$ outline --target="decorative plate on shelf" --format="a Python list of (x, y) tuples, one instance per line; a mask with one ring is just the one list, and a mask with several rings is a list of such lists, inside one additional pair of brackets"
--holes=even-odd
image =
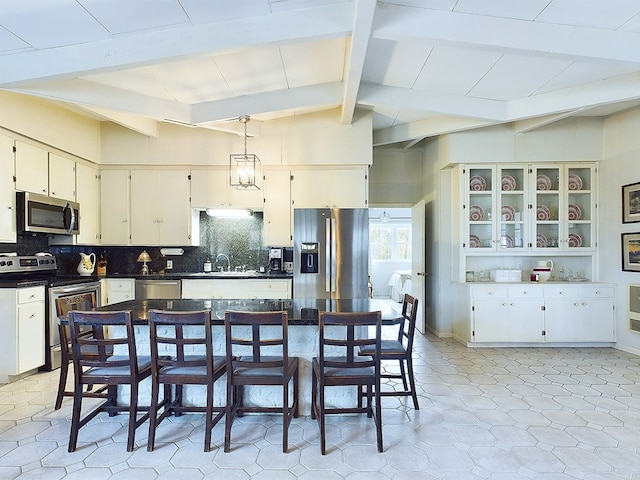
[(536, 186), (537, 184), (537, 190), (551, 190), (552, 183), (550, 178), (547, 175), (541, 174), (537, 176)]
[(571, 174), (568, 178), (568, 186), (569, 190), (581, 190), (583, 185), (583, 182), (581, 177), (575, 174)]
[(471, 234), (469, 237), (469, 244), (470, 248), (479, 248), (480, 246), (480, 238), (475, 235)]
[(486, 190), (486, 180), (481, 176), (475, 175), (470, 177), (470, 190), (475, 191), (482, 191)]
[(504, 191), (512, 191), (517, 189), (517, 184), (515, 178), (509, 175), (503, 175), (502, 178), (501, 183), (503, 192)]
[(514, 246), (514, 242), (513, 238), (509, 235), (503, 235), (502, 237), (502, 241), (501, 243), (503, 247), (509, 248), (513, 248)]
[(472, 221), (482, 221), (484, 218), (484, 213), (483, 209), (479, 206), (475, 205), (471, 205), (469, 209), (469, 219)]
[(581, 216), (581, 210), (577, 205), (571, 204), (568, 207), (568, 216), (569, 220), (580, 220)]
[(536, 237), (536, 247), (538, 248), (542, 248), (547, 246), (547, 238), (543, 235), (544, 234), (538, 233)]
[(501, 208), (501, 217), (503, 221), (513, 221), (515, 218), (515, 210), (512, 206), (508, 205), (503, 205)]
[(549, 208), (544, 205), (539, 205), (537, 206), (536, 215), (536, 219), (539, 221), (545, 221), (550, 219), (550, 213)]
[(582, 237), (578, 234), (574, 233), (570, 233), (568, 237), (569, 237), (568, 242), (569, 247), (581, 247), (582, 245)]

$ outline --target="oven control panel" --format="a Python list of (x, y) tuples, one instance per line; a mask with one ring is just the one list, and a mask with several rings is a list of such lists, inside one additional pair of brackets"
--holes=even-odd
[(56, 271), (56, 260), (54, 256), (37, 256), (0, 256), (0, 274), (5, 273), (18, 273)]

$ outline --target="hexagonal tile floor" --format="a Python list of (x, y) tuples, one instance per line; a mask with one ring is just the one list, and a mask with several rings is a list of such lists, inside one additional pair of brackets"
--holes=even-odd
[(252, 415), (237, 420), (232, 431), (232, 453), (222, 452), (223, 423), (214, 428), (212, 452), (202, 450), (203, 416), (187, 415), (170, 419), (158, 429), (156, 451), (146, 452), (146, 424), (138, 430), (136, 451), (126, 452), (126, 431), (124, 417), (100, 415), (81, 430), (77, 452), (67, 453), (72, 399), (65, 399), (62, 410), (53, 410), (58, 372), (38, 373), (0, 387), (0, 479), (151, 479), (200, 478), (280, 480), (297, 479), (395, 479), (485, 479), (500, 480), (520, 478), (542, 480), (573, 479), (640, 479), (640, 362), (636, 356), (610, 348), (533, 348), (469, 349), (451, 340), (418, 335), (414, 355), (421, 410), (414, 410), (409, 398), (384, 397), (383, 402), (384, 453), (377, 453), (373, 422), (364, 416), (329, 417), (327, 428), (328, 455), (320, 455), (318, 425), (310, 417), (295, 418), (290, 428), (290, 453), (281, 453), (281, 420), (276, 416)]

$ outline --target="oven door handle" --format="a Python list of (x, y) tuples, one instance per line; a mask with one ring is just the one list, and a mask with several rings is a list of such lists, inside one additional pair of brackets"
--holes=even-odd
[(78, 285), (74, 285), (66, 287), (60, 286), (55, 287), (51, 287), (50, 291), (54, 294), (64, 294), (95, 290), (101, 285), (98, 281), (93, 283), (87, 283)]

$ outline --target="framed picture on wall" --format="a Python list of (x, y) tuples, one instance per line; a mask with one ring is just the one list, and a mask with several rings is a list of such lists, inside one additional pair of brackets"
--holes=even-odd
[(640, 272), (640, 233), (621, 233), (622, 243), (622, 271), (629, 271)]
[(622, 187), (622, 211), (623, 215), (622, 222), (627, 223), (640, 222), (640, 182), (624, 185)]

